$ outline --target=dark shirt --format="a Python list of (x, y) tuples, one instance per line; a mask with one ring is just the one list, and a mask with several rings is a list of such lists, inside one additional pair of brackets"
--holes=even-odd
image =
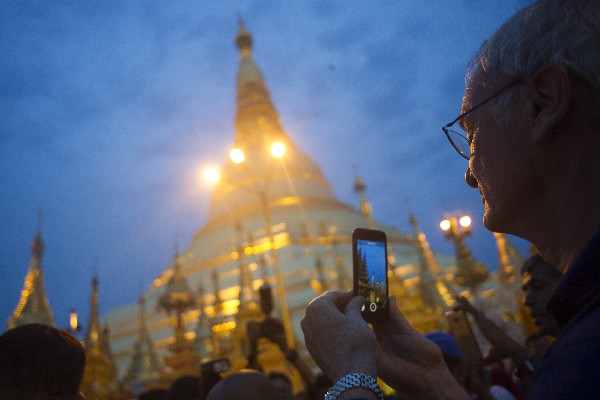
[(600, 232), (587, 245), (562, 278), (547, 306), (548, 310), (555, 318), (559, 327), (559, 333), (555, 341), (546, 354), (542, 363), (536, 374), (533, 387), (526, 397), (530, 400), (567, 399), (600, 399)]

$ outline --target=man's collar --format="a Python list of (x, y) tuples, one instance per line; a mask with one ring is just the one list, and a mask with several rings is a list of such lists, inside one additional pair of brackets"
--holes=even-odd
[(558, 285), (552, 297), (548, 303), (547, 308), (556, 320), (559, 328), (563, 327), (573, 315), (577, 312), (590, 296), (600, 289), (600, 232), (598, 232), (588, 243), (572, 265), (570, 266)]

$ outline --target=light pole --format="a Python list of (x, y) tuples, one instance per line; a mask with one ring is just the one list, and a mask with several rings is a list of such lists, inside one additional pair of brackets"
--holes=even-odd
[[(276, 293), (279, 298), (283, 324), (286, 336), (286, 340), (289, 347), (293, 348), (295, 343), (285, 288), (282, 276), (280, 263), (276, 247), (273, 233), (271, 212), (269, 204), (268, 193), (269, 186), (271, 182), (272, 163), (268, 163), (268, 169), (263, 181), (263, 185), (258, 184), (251, 172), (246, 166), (246, 155), (242, 149), (238, 148), (234, 148), (229, 153), (230, 159), (234, 164), (239, 165), (249, 179), (257, 183), (250, 186), (243, 186), (230, 182), (224, 181), (218, 170), (212, 169), (205, 171), (204, 176), (206, 180), (214, 184), (222, 181), (226, 184), (239, 188), (254, 195), (258, 198), (265, 222), (271, 257), (273, 262), (274, 272), (276, 283)], [(279, 159), (284, 156), (286, 149), (285, 144), (281, 142), (274, 142), (270, 149), (270, 154), (273, 159)]]
[(463, 241), (464, 237), (469, 236), (471, 232), (471, 217), (464, 215), (456, 215), (453, 213), (446, 213), (443, 220), (440, 223), (440, 227), (445, 233), (445, 237), (453, 241), (456, 248), (456, 259), (458, 271), (457, 282), (462, 286), (468, 287), (475, 293), (478, 288), (489, 276), (489, 272), (486, 266), (475, 260)]

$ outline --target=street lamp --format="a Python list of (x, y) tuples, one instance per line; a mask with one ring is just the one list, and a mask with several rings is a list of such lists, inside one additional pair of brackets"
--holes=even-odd
[(489, 276), (489, 271), (485, 265), (475, 260), (468, 248), (464, 244), (463, 239), (471, 234), (471, 225), (472, 221), (470, 217), (466, 215), (457, 215), (457, 213), (446, 213), (443, 220), (440, 223), (440, 227), (444, 232), (446, 238), (454, 242), (456, 249), (456, 259), (458, 271), (457, 278), (457, 282), (462, 286), (469, 287), (472, 291), (476, 291), (481, 283), (483, 283)]
[(460, 236), (464, 237), (470, 235), (471, 231), (471, 225), (472, 221), (470, 217), (466, 215), (460, 216), (458, 218), (451, 214), (447, 213), (445, 215), (445, 219), (440, 222), (440, 228), (445, 232), (445, 236), (448, 238), (455, 236)]
[[(275, 244), (272, 227), (271, 212), (268, 199), (268, 190), (271, 178), (270, 169), (272, 164), (268, 164), (269, 169), (264, 178), (264, 184), (260, 185), (257, 183), (252, 186), (238, 186), (233, 183), (225, 181), (216, 169), (210, 169), (205, 171), (204, 176), (207, 181), (213, 184), (220, 182), (237, 187), (250, 193), (258, 197), (265, 222), (271, 256), (273, 263), (276, 285), (277, 298), (279, 296), (283, 324), (285, 331), (287, 343), (290, 348), (294, 348), (294, 340), (293, 331), (281, 269), (278, 253)], [(241, 165), (244, 172), (252, 181), (256, 182), (253, 178), (251, 171), (243, 164), (246, 162), (246, 156), (243, 150), (239, 148), (234, 148), (229, 152), (230, 160), (237, 165)], [(280, 159), (285, 155), (286, 147), (283, 142), (278, 141), (272, 144), (270, 150), (271, 156), (276, 159)]]

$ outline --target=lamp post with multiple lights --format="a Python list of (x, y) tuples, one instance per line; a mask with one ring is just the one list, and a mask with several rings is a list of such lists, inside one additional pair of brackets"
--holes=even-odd
[(272, 144), (270, 151), (272, 159), (268, 166), (267, 174), (261, 180), (265, 183), (260, 185), (251, 171), (246, 166), (246, 155), (242, 149), (238, 148), (232, 149), (229, 154), (231, 161), (235, 164), (240, 166), (249, 179), (256, 183), (250, 186), (243, 186), (230, 182), (224, 180), (218, 170), (214, 169), (205, 170), (204, 177), (208, 182), (213, 184), (222, 183), (241, 189), (258, 197), (266, 226), (266, 231), (269, 242), (269, 247), (273, 265), (276, 284), (276, 293), (279, 298), (283, 324), (286, 336), (287, 343), (290, 348), (294, 347), (294, 338), (293, 331), (281, 269), (277, 248), (276, 249), (272, 225), (272, 219), (268, 196), (268, 191), (272, 176), (272, 161), (282, 158), (286, 152), (286, 148), (283, 142), (278, 141)]
[(473, 292), (476, 292), (481, 284), (489, 278), (489, 271), (485, 265), (475, 260), (471, 253), (464, 243), (464, 237), (471, 235), (471, 217), (464, 215), (457, 215), (457, 213), (446, 213), (443, 220), (440, 223), (440, 227), (445, 233), (445, 237), (453, 241), (456, 249), (456, 260), (458, 272), (457, 275), (457, 283), (462, 286), (467, 287)]

